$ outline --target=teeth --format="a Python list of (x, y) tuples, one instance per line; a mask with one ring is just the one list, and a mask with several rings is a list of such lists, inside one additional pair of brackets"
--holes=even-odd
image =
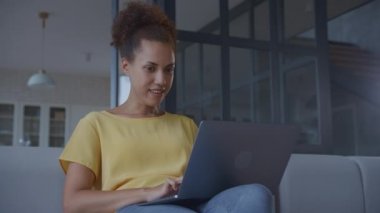
[(163, 92), (163, 90), (152, 90), (150, 91), (156, 94), (162, 94)]

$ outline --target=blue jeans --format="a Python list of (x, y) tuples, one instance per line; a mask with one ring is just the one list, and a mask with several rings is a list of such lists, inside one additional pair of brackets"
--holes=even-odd
[(196, 212), (207, 213), (271, 213), (273, 201), (271, 192), (264, 186), (259, 184), (251, 184), (247, 185), (242, 185), (228, 189), (218, 194), (205, 203), (190, 208), (176, 205), (164, 204), (166, 205), (159, 205), (143, 206), (133, 205), (127, 206), (119, 210), (118, 213), (169, 213), (173, 212), (178, 213), (192, 213)]

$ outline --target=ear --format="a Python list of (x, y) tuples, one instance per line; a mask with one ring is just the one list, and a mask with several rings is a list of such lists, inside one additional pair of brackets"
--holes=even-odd
[(128, 60), (126, 58), (122, 58), (121, 61), (121, 68), (124, 74), (128, 76), (129, 76), (129, 68), (130, 64)]

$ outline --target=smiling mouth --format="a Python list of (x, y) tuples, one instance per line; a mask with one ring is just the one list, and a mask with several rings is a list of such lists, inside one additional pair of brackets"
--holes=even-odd
[(164, 94), (165, 90), (159, 89), (150, 89), (149, 91), (155, 95), (160, 95), (160, 96)]

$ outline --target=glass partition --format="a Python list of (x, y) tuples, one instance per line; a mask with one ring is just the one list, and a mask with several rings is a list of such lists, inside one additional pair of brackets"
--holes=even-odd
[(283, 97), (284, 103), (284, 115), (285, 123), (297, 124), (301, 127), (302, 131), (301, 137), (298, 142), (302, 144), (320, 144), (319, 135), (319, 114), (317, 94), (317, 73), (316, 60), (314, 57), (300, 56), (296, 54), (284, 54), (284, 60), (282, 66), (282, 71), (284, 90)]
[(192, 117), (197, 121), (208, 119), (221, 119), (221, 81), (220, 66), (221, 62), (220, 55), (220, 46), (198, 43), (182, 42), (178, 45), (176, 57), (176, 72), (175, 76), (177, 87), (177, 105), (178, 111)]
[(231, 116), (232, 120), (250, 122), (271, 122), (271, 95), (270, 82), (269, 53), (265, 51), (260, 51), (251, 49), (237, 48), (230, 48), (230, 86), (231, 108)]
[(214, 34), (220, 34), (220, 10), (219, 1), (213, 0), (194, 0), (190, 1), (186, 0), (175, 0), (176, 10), (176, 28), (179, 30), (183, 30), (187, 31), (207, 33)]
[(267, 41), (270, 40), (269, 15), (269, 1), (267, 0), (262, 1), (238, 0), (229, 0), (229, 35), (233, 37), (248, 38), (258, 40), (263, 40)]
[(300, 0), (283, 0), (283, 33), (282, 35), (284, 43), (301, 45), (310, 46), (316, 46), (315, 24), (315, 19), (314, 0), (306, 0), (308, 1)]

